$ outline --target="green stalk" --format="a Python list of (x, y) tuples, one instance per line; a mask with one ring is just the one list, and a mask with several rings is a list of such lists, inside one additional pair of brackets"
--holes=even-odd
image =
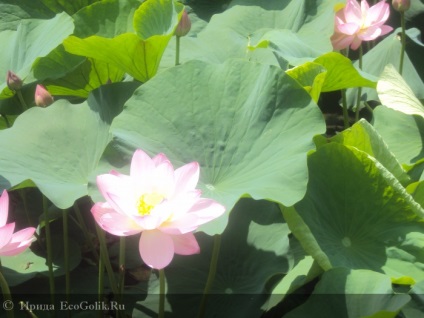
[[(355, 122), (359, 121), (359, 116), (360, 104), (362, 92), (362, 87), (358, 87), (357, 101), (355, 113)], [(362, 63), (363, 55), (362, 44), (359, 48), (359, 69), (362, 70)]]
[(160, 288), (159, 301), (159, 311), (158, 318), (164, 318), (165, 316), (165, 279), (164, 270), (160, 268), (159, 273)]
[(3, 308), (6, 309), (7, 316), (8, 318), (12, 318), (14, 317), (13, 306), (13, 302), (8, 284), (4, 276), (3, 277), (1, 262), (0, 260), (0, 285), (2, 290), (3, 298)]
[[(102, 259), (102, 258), (99, 259), (98, 270), (99, 271), (98, 278), (98, 300), (99, 302), (103, 302), (104, 301), (103, 297), (104, 289), (104, 265)], [(98, 317), (101, 318), (103, 317), (103, 313), (102, 311), (98, 311)]]
[(119, 257), (119, 290), (121, 303), (123, 300), (124, 289), (125, 279), (125, 246), (126, 240), (125, 242), (125, 237), (120, 237)]
[(52, 260), (52, 244), (51, 239), (50, 224), (48, 218), (48, 210), (47, 206), (48, 204), (47, 199), (44, 194), (43, 196), (42, 194), (43, 206), (44, 217), (45, 225), (46, 241), (47, 249), (46, 247), (47, 253), (47, 262), (49, 273), (49, 279), (51, 304), (54, 305), (55, 303), (55, 288), (53, 271)]
[(402, 75), (403, 69), (404, 59), (406, 44), (406, 31), (405, 16), (404, 12), (400, 12), (401, 18), (401, 30), (402, 28), (401, 35), (401, 44), (402, 44), (400, 57), (399, 70), (399, 74)]
[(16, 93), (21, 104), (24, 111), (25, 111), (29, 108), (28, 107), (26, 104), (22, 94), (21, 90), (17, 90)]
[(176, 49), (175, 64), (176, 66), (180, 64), (179, 62), (180, 52), (180, 37), (178, 36), (176, 36)]
[(9, 121), (6, 115), (7, 114), (0, 114), (1, 117), (3, 117), (7, 128), (10, 128), (11, 126)]
[(105, 237), (105, 235), (102, 229), (97, 224), (95, 224), (97, 235), (99, 240), (100, 248), (100, 256), (104, 265), (105, 265), (112, 291), (113, 292), (115, 296), (119, 295), (119, 292), (113, 270), (110, 262), (109, 255), (107, 249)]
[(21, 308), (26, 311), (28, 317), (35, 318), (39, 318), (32, 312), (33, 311), (29, 309), (23, 301), (20, 301), (19, 304)]
[(350, 127), (349, 122), (348, 111), (347, 106), (346, 91), (347, 90), (343, 89), (341, 91), (342, 96), (343, 114), (344, 125), (344, 129), (346, 129)]
[(89, 232), (87, 227), (81, 214), (81, 212), (78, 205), (76, 201), (75, 200), (73, 207), (79, 224), (78, 224), (82, 231), (86, 241), (88, 243), (92, 253), (96, 262), (99, 261), (99, 255), (96, 250), (92, 241), (90, 238)]
[[(69, 304), (70, 301), (70, 279), (69, 258), (69, 244), (68, 217), (68, 210), (63, 210), (63, 228), (64, 250), (64, 258), (65, 280), (65, 289), (66, 299)], [(67, 311), (67, 316), (71, 318), (71, 311)]]
[(214, 238), (214, 243), (210, 265), (208, 277), (202, 297), (198, 316), (200, 318), (204, 317), (206, 310), (206, 305), (208, 296), (213, 285), (216, 273), (219, 253), (220, 251), (221, 239), (221, 235), (215, 235)]

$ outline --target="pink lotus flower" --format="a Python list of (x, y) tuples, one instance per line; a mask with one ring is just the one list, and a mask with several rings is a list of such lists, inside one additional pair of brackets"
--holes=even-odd
[(379, 2), (370, 8), (366, 0), (362, 0), (360, 5), (356, 0), (347, 0), (346, 6), (336, 12), (335, 21), (335, 31), (331, 38), (331, 41), (334, 49), (339, 50), (349, 47), (354, 50), (358, 49), (362, 42), (363, 41), (370, 41), (388, 33), (394, 29), (388, 25), (384, 25), (388, 18), (390, 13), (390, 7), (384, 0)]
[(44, 107), (51, 105), (54, 101), (54, 100), (51, 94), (41, 85), (37, 85), (36, 87), (35, 94), (35, 103), (37, 106)]
[(16, 255), (24, 251), (35, 239), (33, 235), (36, 229), (32, 227), (27, 228), (14, 233), (13, 232), (15, 228), (15, 223), (6, 224), (8, 216), (9, 202), (9, 198), (8, 194), (6, 190), (4, 190), (0, 198), (0, 256), (11, 256)]
[(200, 198), (201, 194), (200, 190), (195, 189), (199, 178), (199, 165), (195, 162), (187, 164), (175, 170), (166, 156), (163, 153), (151, 158), (141, 150), (137, 150), (133, 155), (129, 176), (120, 174), (114, 171), (97, 177), (97, 184), (99, 189), (106, 201), (97, 203), (92, 207), (91, 211), (99, 226), (109, 233), (120, 236), (127, 236), (141, 233), (139, 245), (139, 250), (141, 257), (146, 264), (152, 268), (161, 269), (165, 267), (172, 261), (174, 254), (187, 255), (199, 253), (200, 249), (193, 232), (201, 225), (222, 215), (226, 209), (212, 199)]

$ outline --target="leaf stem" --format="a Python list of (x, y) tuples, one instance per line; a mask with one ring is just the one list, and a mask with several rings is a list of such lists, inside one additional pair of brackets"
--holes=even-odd
[(402, 75), (403, 69), (404, 59), (406, 44), (406, 31), (405, 16), (404, 12), (400, 12), (401, 18), (401, 49), (399, 67), (399, 74)]
[[(359, 116), (360, 104), (362, 93), (362, 87), (358, 87), (357, 101), (356, 105), (355, 114), (355, 122), (359, 121)], [(359, 69), (362, 70), (363, 56), (363, 51), (362, 46), (363, 45), (359, 46)]]
[(180, 54), (180, 36), (176, 36), (176, 47), (175, 64), (176, 66), (180, 64), (179, 62)]
[(349, 122), (348, 111), (347, 106), (346, 91), (347, 90), (343, 89), (341, 91), (342, 96), (343, 114), (344, 125), (344, 129), (346, 129), (350, 127)]
[[(63, 229), (64, 251), (64, 258), (65, 280), (65, 288), (66, 292), (65, 293), (67, 302), (69, 303), (70, 301), (70, 278), (69, 257), (69, 244), (68, 217), (68, 210), (63, 210)], [(71, 311), (67, 311), (67, 316), (70, 317), (71, 315)]]
[(206, 283), (202, 297), (200, 305), (198, 317), (200, 318), (204, 317), (206, 310), (206, 305), (208, 296), (213, 285), (216, 273), (219, 253), (220, 252), (221, 240), (221, 235), (215, 235), (214, 238), (214, 243), (213, 248), (208, 277)]
[(0, 114), (1, 117), (3, 117), (7, 128), (10, 128), (11, 126), (9, 121), (6, 115), (7, 114)]
[(53, 270), (52, 261), (52, 245), (50, 227), (50, 223), (48, 217), (48, 202), (46, 196), (42, 193), (43, 208), (45, 225), (46, 242), (47, 258), (47, 262), (49, 274), (49, 280), (51, 304), (54, 305), (55, 301), (55, 287)]
[(164, 318), (165, 314), (165, 276), (164, 271), (165, 270), (161, 269), (159, 271), (159, 281), (160, 285), (159, 296), (159, 309), (158, 318)]

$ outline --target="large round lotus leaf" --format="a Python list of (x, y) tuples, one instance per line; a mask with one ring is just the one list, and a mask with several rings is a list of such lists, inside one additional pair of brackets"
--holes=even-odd
[(324, 269), (341, 266), (354, 269), (368, 269), (387, 272), (392, 278), (398, 279), (404, 276), (410, 276), (416, 281), (424, 279), (424, 255), (421, 251), (424, 247), (424, 225), (423, 210), (388, 171), (380, 164), (363, 152), (351, 147), (331, 143), (321, 147), (308, 158), (309, 178), (308, 189), (304, 199), (295, 205), (295, 209), (283, 209), (283, 214), (291, 229), (305, 248)]
[[(265, 1), (253, 1), (238, 3), (233, 2), (230, 8), (220, 14), (214, 15), (205, 29), (198, 33), (196, 37), (185, 37), (181, 38), (180, 58), (182, 63), (194, 59), (217, 63), (221, 63), (230, 58), (244, 58), (266, 64), (277, 64), (273, 55), (257, 53), (263, 49), (248, 52), (248, 45), (256, 46), (267, 30), (276, 35), (278, 50), (284, 56), (292, 61), (299, 61), (314, 58), (321, 54), (332, 50), (330, 39), (333, 32), (334, 6), (339, 0), (316, 1), (298, 0), (267, 0)], [(175, 41), (171, 41), (161, 63), (161, 67), (169, 67), (174, 65), (175, 57)]]
[(373, 113), (373, 126), (382, 137), (385, 142), (401, 164), (413, 164), (424, 157), (424, 118), (416, 115), (410, 115), (382, 106), (378, 106)]
[(396, 317), (401, 308), (407, 304), (411, 298), (405, 294), (395, 294), (392, 288), (390, 278), (382, 274), (367, 270), (351, 270), (344, 268), (335, 268), (323, 274), (314, 291), (305, 303), (289, 313), (283, 318), (317, 317), (315, 318), (342, 317), (354, 318), (358, 317), (367, 318), (392, 318)]
[(92, 93), (86, 102), (76, 105), (70, 103), (64, 100), (60, 100), (46, 108), (34, 107), (29, 109), (18, 117), (11, 128), (0, 131), (0, 185), (2, 189), (13, 187), (30, 178), (48, 198), (58, 207), (64, 209), (72, 206), (75, 200), (87, 194), (88, 177), (95, 168), (100, 157), (110, 139), (109, 134), (109, 126), (112, 119), (122, 108), (123, 103), (127, 100), (138, 83), (120, 83), (102, 88)]
[[(205, 317), (261, 317), (261, 306), (267, 301), (267, 281), (276, 274), (285, 274), (291, 270), (298, 260), (299, 247), (288, 236), (290, 232), (282, 217), (277, 204), (262, 200), (242, 199), (237, 203), (231, 215), (227, 229), (222, 233), (215, 278), (207, 303)], [(201, 251), (199, 255), (183, 256), (175, 256), (172, 262), (165, 270), (167, 285), (167, 301), (173, 317), (196, 317), (209, 272), (212, 252), (214, 248), (214, 239), (199, 232), (196, 236), (199, 242)], [(134, 310), (133, 317), (144, 317), (149, 310), (157, 311), (159, 297), (156, 282), (152, 281), (149, 287), (149, 294), (147, 300), (139, 303), (138, 310)]]
[[(319, 109), (302, 87), (276, 67), (234, 60), (220, 65), (215, 65), (194, 61), (162, 73), (138, 89), (127, 103), (122, 113), (114, 120), (111, 129), (114, 138), (103, 159), (104, 165), (96, 172), (105, 173), (112, 169), (128, 172), (121, 166), (128, 166), (135, 148), (141, 148), (151, 155), (165, 152), (176, 168), (192, 161), (199, 161), (201, 169), (199, 186), (203, 191), (203, 196), (215, 199), (223, 204), (229, 212), (241, 196), (249, 195), (256, 199), (264, 198), (292, 205), (304, 196), (307, 182), (306, 153), (313, 148), (312, 137), (324, 131), (324, 122)], [(209, 233), (222, 233), (227, 219), (222, 217), (201, 228)], [(97, 190), (92, 193), (94, 200), (104, 201)]]

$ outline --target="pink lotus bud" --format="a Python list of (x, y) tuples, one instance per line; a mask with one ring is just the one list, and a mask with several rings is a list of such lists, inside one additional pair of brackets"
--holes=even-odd
[(6, 82), (9, 89), (13, 91), (19, 90), (22, 88), (23, 82), (18, 75), (9, 70), (7, 73), (7, 75)]
[(51, 105), (54, 101), (54, 100), (51, 94), (41, 85), (37, 85), (36, 87), (35, 94), (35, 103), (37, 106), (44, 107)]
[(410, 8), (411, 2), (410, 0), (393, 0), (392, 3), (393, 7), (396, 11), (403, 12), (407, 11)]
[(184, 9), (182, 17), (175, 31), (175, 35), (181, 37), (187, 35), (191, 28), (191, 22), (186, 11)]

